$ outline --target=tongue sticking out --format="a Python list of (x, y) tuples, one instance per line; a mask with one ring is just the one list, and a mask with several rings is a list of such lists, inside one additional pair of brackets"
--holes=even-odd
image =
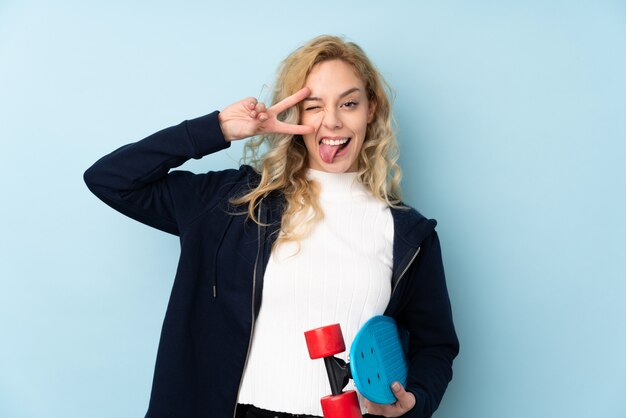
[(321, 157), (324, 162), (328, 164), (332, 163), (335, 156), (341, 147), (340, 145), (328, 145), (320, 142), (319, 147), (319, 152)]

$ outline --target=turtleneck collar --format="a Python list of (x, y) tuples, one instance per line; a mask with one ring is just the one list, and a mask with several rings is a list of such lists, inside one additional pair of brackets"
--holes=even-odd
[(365, 195), (369, 195), (367, 189), (358, 181), (356, 172), (338, 173), (331, 173), (309, 168), (307, 171), (307, 179), (314, 180), (320, 184), (321, 188), (320, 193), (320, 197), (339, 197), (343, 196), (348, 197), (353, 197)]

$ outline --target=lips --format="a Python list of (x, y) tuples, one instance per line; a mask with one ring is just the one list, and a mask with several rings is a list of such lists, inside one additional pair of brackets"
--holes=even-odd
[(319, 142), (319, 151), (321, 159), (326, 163), (331, 164), (337, 155), (337, 153), (345, 149), (350, 142), (351, 138), (349, 137), (323, 137)]

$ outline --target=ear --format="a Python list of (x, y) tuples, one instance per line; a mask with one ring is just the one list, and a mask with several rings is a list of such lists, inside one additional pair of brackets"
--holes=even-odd
[(373, 99), (369, 101), (367, 118), (367, 122), (368, 124), (372, 122), (373, 121), (376, 109), (377, 103), (375, 99)]

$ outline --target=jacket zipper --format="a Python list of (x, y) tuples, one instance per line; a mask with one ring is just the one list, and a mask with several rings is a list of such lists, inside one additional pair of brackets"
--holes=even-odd
[(393, 295), (405, 274), (416, 258), (419, 253), (422, 247), (418, 247), (415, 253), (400, 275), (391, 293), (390, 300), (393, 296)]
[[(252, 289), (251, 324), (251, 330), (244, 365), (243, 372), (240, 378), (240, 381), (237, 392), (237, 398), (233, 414), (233, 418), (237, 417), (236, 416), (237, 406), (237, 402), (242, 383), (248, 360), (252, 342), (256, 318), (255, 317), (255, 301), (256, 279), (258, 262), (261, 248), (261, 226), (260, 223), (257, 227), (258, 235), (258, 240), (257, 253), (254, 266), (253, 277)], [(259, 204), (257, 218), (260, 222), (262, 200)]]

